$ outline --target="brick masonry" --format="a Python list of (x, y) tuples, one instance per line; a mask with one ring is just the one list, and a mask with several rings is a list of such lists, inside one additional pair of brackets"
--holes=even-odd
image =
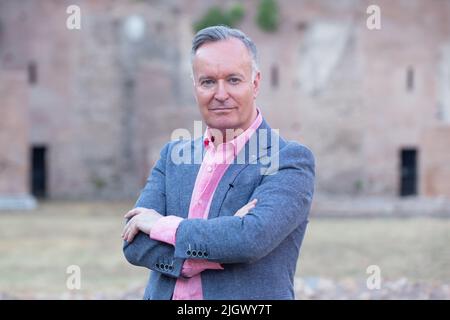
[[(8, 190), (29, 191), (29, 158), (26, 154), (34, 144), (47, 146), (48, 196), (54, 199), (89, 199), (136, 198), (163, 144), (168, 141), (173, 130), (184, 127), (193, 132), (193, 120), (201, 120), (193, 97), (189, 60), (190, 42), (193, 35), (191, 25), (213, 2), (204, 0), (186, 1), (38, 1), (26, 0), (19, 2), (0, 0), (0, 83), (12, 93), (1, 97), (1, 110), (24, 107), (30, 120), (21, 119), (21, 132), (2, 122), (0, 129), (2, 137), (0, 163), (11, 160), (5, 151), (21, 146), (7, 174), (20, 171), (20, 182), (12, 184), (2, 176), (0, 194)], [(317, 192), (337, 195), (398, 196), (400, 179), (400, 149), (415, 148), (418, 152), (418, 189), (421, 196), (450, 196), (450, 174), (447, 169), (445, 151), (450, 149), (448, 134), (450, 108), (447, 87), (449, 63), (445, 63), (450, 41), (450, 2), (441, 0), (381, 1), (279, 1), (282, 19), (279, 30), (273, 34), (263, 33), (254, 23), (256, 0), (244, 2), (247, 16), (240, 26), (256, 43), (260, 53), (260, 67), (263, 78), (258, 104), (272, 127), (279, 128), (282, 135), (308, 145), (315, 153), (317, 164)], [(65, 26), (67, 5), (80, 5), (82, 30), (68, 30)], [(145, 31), (141, 39), (131, 38), (124, 27), (131, 17), (137, 14), (145, 21)], [(366, 9), (372, 3), (381, 7), (382, 30), (368, 30)], [(32, 84), (23, 79), (31, 65), (35, 65), (36, 81)], [(270, 79), (278, 72), (278, 87)], [(408, 73), (412, 74), (412, 87), (408, 88)], [(220, 1), (223, 7), (234, 1)]]

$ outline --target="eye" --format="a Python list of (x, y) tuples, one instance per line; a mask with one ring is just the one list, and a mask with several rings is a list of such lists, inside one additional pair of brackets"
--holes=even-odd
[(232, 77), (228, 79), (229, 83), (234, 84), (238, 84), (242, 81), (238, 78), (236, 77)]
[(215, 80), (209, 79), (203, 79), (205, 80), (201, 80), (200, 85), (203, 87), (209, 87), (213, 86), (215, 82), (213, 81)]

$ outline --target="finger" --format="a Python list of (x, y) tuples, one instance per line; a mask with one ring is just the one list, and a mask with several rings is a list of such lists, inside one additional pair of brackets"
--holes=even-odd
[(246, 205), (241, 209), (248, 212), (249, 210), (254, 208), (255, 206), (255, 204), (251, 203), (250, 203)]
[(132, 242), (134, 238), (139, 231), (140, 230), (136, 227), (135, 227), (131, 229), (128, 235), (128, 240), (126, 241), (131, 242)]
[(240, 209), (236, 214), (236, 216), (242, 217), (245, 216), (248, 211), (244, 209)]
[(245, 210), (245, 209), (250, 207), (250, 206), (254, 205), (254, 201), (253, 203), (254, 200), (252, 200), (252, 201), (246, 204), (238, 210)]
[(258, 199), (254, 199), (249, 203), (247, 204), (247, 208), (248, 210), (252, 209), (256, 206), (257, 200)]
[(122, 239), (125, 240), (127, 239), (128, 229), (124, 230), (124, 232), (122, 234)]
[(140, 213), (140, 212), (139, 208), (135, 208), (127, 212), (124, 216), (126, 218), (130, 218)]
[(236, 215), (240, 217), (242, 217), (248, 214), (250, 210), (254, 208), (256, 206), (254, 205), (246, 205), (246, 206), (242, 208), (238, 211)]
[(134, 227), (135, 226), (130, 224), (125, 232), (124, 236), (124, 240), (128, 241), (129, 243), (129, 240), (130, 234)]
[(128, 229), (129, 229), (131, 220), (127, 222), (124, 227), (122, 231), (122, 237)]
[(237, 216), (242, 218), (248, 213), (246, 212), (239, 212), (241, 213), (237, 214)]
[(134, 223), (134, 219), (133, 218), (128, 221), (128, 222), (125, 226), (123, 230), (123, 239), (125, 240), (128, 236), (130, 232), (130, 231), (133, 227)]
[(245, 205), (244, 206), (243, 208), (253, 206), (255, 206), (257, 202), (257, 199), (254, 199), (252, 200)]
[(129, 218), (135, 215), (136, 214), (136, 210), (134, 209), (133, 209), (129, 211), (124, 215), (124, 218)]
[(256, 202), (258, 202), (254, 200), (246, 205), (249, 207), (255, 207), (256, 206)]
[(126, 240), (129, 233), (130, 228), (128, 225), (124, 230), (122, 234), (122, 238), (125, 240)]

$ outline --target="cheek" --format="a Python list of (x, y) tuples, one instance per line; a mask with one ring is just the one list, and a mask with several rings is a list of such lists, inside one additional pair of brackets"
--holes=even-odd
[(208, 104), (211, 99), (212, 96), (213, 95), (202, 92), (196, 91), (196, 93), (197, 101), (200, 106), (205, 106), (203, 105)]
[(242, 90), (236, 91), (232, 96), (236, 102), (237, 101), (241, 106), (245, 106), (249, 104), (253, 101), (254, 94), (253, 90), (249, 90), (249, 88), (242, 88)]

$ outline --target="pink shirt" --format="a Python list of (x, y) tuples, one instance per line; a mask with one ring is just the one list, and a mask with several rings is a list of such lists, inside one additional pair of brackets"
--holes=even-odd
[[(188, 219), (207, 219), (210, 207), (214, 193), (221, 179), (228, 167), (250, 138), (262, 122), (261, 112), (258, 108), (258, 113), (257, 117), (249, 128), (241, 134), (228, 142), (220, 144), (216, 148), (213, 143), (214, 139), (208, 127), (206, 131), (204, 143), (206, 152), (197, 176), (190, 204)], [(184, 276), (178, 278), (174, 289), (173, 300), (202, 300), (203, 296), (201, 278), (201, 272), (207, 269), (211, 269), (222, 270), (223, 268), (220, 264), (204, 260), (186, 259), (183, 265), (181, 275)], [(179, 223), (184, 219), (176, 216), (166, 216), (157, 221), (151, 231), (150, 236), (153, 239), (175, 245), (175, 236)]]

